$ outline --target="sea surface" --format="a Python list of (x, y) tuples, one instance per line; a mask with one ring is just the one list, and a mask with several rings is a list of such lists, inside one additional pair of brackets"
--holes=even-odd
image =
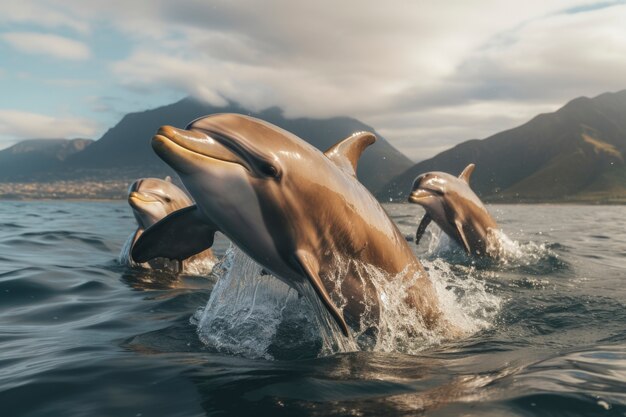
[[(216, 252), (225, 259), (207, 276), (178, 276), (165, 272), (134, 270), (117, 261), (123, 244), (135, 226), (130, 209), (124, 202), (4, 202), (0, 202), (0, 416), (403, 416), (407, 415), (464, 416), (626, 416), (626, 206), (500, 205), (488, 207), (502, 228), (507, 254), (500, 262), (475, 262), (461, 253), (432, 227), (415, 250), (428, 271), (450, 320), (468, 331), (464, 337), (451, 341), (423, 332), (403, 333), (401, 312), (394, 310), (392, 296), (385, 314), (388, 338), (368, 347), (332, 343), (333, 334), (321, 336), (320, 325), (306, 301), (238, 253), (222, 237), (216, 241)], [(407, 238), (414, 235), (423, 211), (414, 205), (385, 205)]]

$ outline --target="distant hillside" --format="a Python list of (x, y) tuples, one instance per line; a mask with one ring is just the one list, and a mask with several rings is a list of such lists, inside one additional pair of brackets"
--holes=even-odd
[(591, 99), (582, 97), (573, 100), (554, 113), (541, 114), (519, 127), (496, 134), (483, 140), (469, 140), (415, 165), (395, 178), (378, 192), (377, 196), (383, 200), (405, 200), (415, 177), (421, 173), (429, 171), (442, 171), (458, 174), (470, 162), (476, 163), (477, 167), (472, 178), (472, 187), (480, 195), (492, 201), (570, 201), (593, 202), (626, 202), (626, 166), (624, 162), (626, 151), (626, 90), (615, 93), (606, 93)]
[(73, 155), (83, 151), (91, 145), (95, 141), (88, 139), (32, 139), (25, 140), (6, 149), (0, 151), (0, 181), (16, 181), (29, 180), (34, 177), (38, 177), (45, 173), (59, 170), (67, 159)]
[[(107, 131), (104, 136), (84, 151), (68, 157), (62, 168), (55, 173), (55, 177), (72, 178), (82, 177), (110, 179), (123, 177), (128, 178), (150, 175), (165, 175), (171, 173), (168, 167), (155, 155), (150, 146), (150, 140), (160, 126), (167, 124), (179, 127), (184, 127), (195, 118), (214, 113), (231, 112), (246, 114), (266, 120), (296, 134), (322, 150), (353, 133), (362, 130), (375, 131), (372, 127), (368, 126), (353, 118), (339, 117), (324, 119), (299, 118), (293, 119), (285, 118), (279, 108), (272, 108), (256, 113), (243, 108), (234, 103), (224, 107), (216, 107), (190, 98), (186, 98), (176, 103), (143, 112), (128, 114), (115, 126)], [(364, 153), (358, 168), (358, 177), (369, 189), (374, 191), (411, 166), (412, 162), (392, 146), (383, 137), (378, 136), (379, 140)]]

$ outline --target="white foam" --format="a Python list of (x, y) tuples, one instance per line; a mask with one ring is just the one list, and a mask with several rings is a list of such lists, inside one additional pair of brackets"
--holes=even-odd
[(537, 264), (549, 258), (557, 259), (558, 255), (547, 247), (546, 244), (539, 244), (532, 242), (523, 243), (510, 239), (505, 233), (500, 230), (494, 230), (493, 235), (498, 243), (497, 249), (497, 258), (501, 266), (528, 266)]
[[(558, 254), (551, 250), (544, 244), (539, 244), (532, 242), (528, 242), (524, 243), (510, 239), (501, 229), (490, 229), (487, 239), (491, 242), (486, 251), (490, 253), (497, 266), (503, 268), (514, 268), (522, 266), (531, 266), (540, 264), (549, 258), (558, 259)], [(453, 261), (457, 261), (464, 264), (476, 264), (477, 258), (468, 256), (461, 247), (438, 227), (434, 224), (428, 229), (430, 233), (428, 241), (428, 248), (426, 254), (429, 259), (433, 259), (442, 258)]]

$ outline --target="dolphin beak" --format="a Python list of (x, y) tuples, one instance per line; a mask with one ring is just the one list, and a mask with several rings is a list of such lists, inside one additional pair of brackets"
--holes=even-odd
[(434, 197), (435, 197), (433, 193), (427, 190), (418, 188), (418, 189), (413, 190), (407, 200), (411, 203), (423, 205), (424, 204), (429, 200)]
[(232, 164), (243, 165), (241, 159), (229, 149), (205, 133), (193, 130), (178, 129), (170, 126), (162, 126), (152, 140), (152, 146), (158, 156), (178, 171), (190, 173), (190, 167), (196, 164), (205, 164), (207, 159)]
[(158, 202), (158, 200), (152, 198), (140, 192), (134, 191), (129, 194), (128, 201), (130, 205), (134, 208), (138, 208), (141, 204), (142, 203), (151, 203)]

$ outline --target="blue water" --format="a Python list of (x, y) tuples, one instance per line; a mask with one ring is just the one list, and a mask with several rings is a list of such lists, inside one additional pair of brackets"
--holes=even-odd
[[(71, 416), (354, 415), (358, 416), (449, 415), (490, 416), (513, 415), (626, 415), (626, 206), (490, 206), (507, 236), (522, 250), (512, 261), (477, 265), (457, 253), (423, 241), (416, 250), (434, 277), (447, 273), (445, 289), (454, 293), (480, 326), (468, 337), (452, 342), (426, 343), (421, 350), (342, 352), (322, 356), (314, 348), (260, 358), (207, 345), (198, 335), (198, 317), (216, 285), (217, 276), (201, 277), (171, 275), (130, 270), (116, 262), (121, 247), (135, 223), (126, 203), (56, 202), (0, 202), (0, 416)], [(387, 209), (406, 235), (413, 235), (422, 213), (413, 205), (388, 205)], [(217, 240), (216, 252), (223, 255), (229, 242)], [(291, 335), (278, 332), (273, 339), (288, 339)], [(489, 304), (479, 313), (481, 303)]]

